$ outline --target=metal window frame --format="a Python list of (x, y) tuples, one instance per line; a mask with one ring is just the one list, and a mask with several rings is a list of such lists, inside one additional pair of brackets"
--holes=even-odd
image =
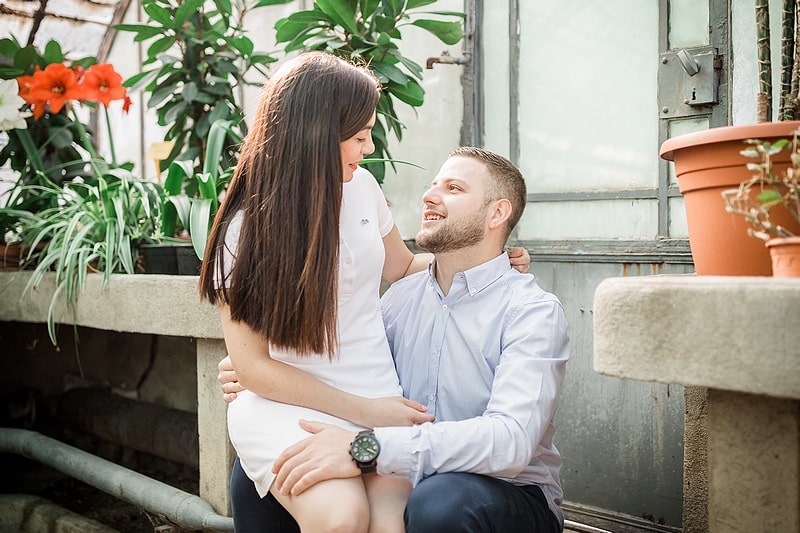
[[(526, 247), (537, 261), (692, 264), (692, 259), (688, 239), (672, 239), (669, 235), (669, 199), (682, 196), (677, 187), (669, 185), (669, 167), (667, 161), (659, 160), (657, 188), (620, 189), (611, 191), (582, 191), (555, 193), (533, 193), (528, 195), (528, 202), (588, 201), (625, 199), (658, 200), (658, 237), (650, 240), (606, 240), (584, 239), (554, 241), (550, 240), (518, 240), (513, 233), (511, 238), (515, 243)], [(483, 2), (479, 0), (464, 0), (467, 19), (465, 51), (471, 54), (472, 59), (464, 71), (464, 122), (461, 139), (462, 143), (483, 146), (484, 140), (485, 119), (483, 115), (483, 62), (480, 31), (483, 20)], [(708, 115), (711, 128), (727, 124), (729, 114), (730, 10), (730, 0), (709, 0), (710, 42), (723, 57), (723, 68), (719, 93), (720, 103), (710, 109)], [(520, 152), (518, 109), (520, 48), (519, 19), (519, 0), (508, 0), (509, 12), (509, 159), (518, 165)], [(659, 53), (668, 50), (670, 0), (659, 0)], [(659, 119), (659, 145), (668, 138), (669, 119)]]

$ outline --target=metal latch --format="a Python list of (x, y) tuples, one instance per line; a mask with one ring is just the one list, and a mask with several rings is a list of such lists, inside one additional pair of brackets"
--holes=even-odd
[(708, 107), (719, 103), (719, 89), (722, 60), (715, 47), (705, 47), (682, 49), (665, 52), (660, 55), (660, 65), (658, 79), (658, 94), (660, 118), (683, 117), (710, 113)]

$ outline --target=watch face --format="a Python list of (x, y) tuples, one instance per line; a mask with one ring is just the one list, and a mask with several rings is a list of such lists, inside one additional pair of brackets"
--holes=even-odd
[(351, 454), (356, 461), (366, 463), (370, 462), (377, 458), (380, 448), (378, 441), (373, 435), (364, 435), (356, 438), (353, 443), (351, 449)]

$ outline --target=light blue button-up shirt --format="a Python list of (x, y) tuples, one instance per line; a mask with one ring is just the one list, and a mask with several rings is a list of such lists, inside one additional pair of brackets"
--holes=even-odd
[(511, 268), (505, 252), (489, 262), (457, 274), (446, 297), (433, 276), (434, 266), (394, 283), (383, 297), (382, 310), (387, 334), (405, 396), (426, 405), (437, 421), (411, 427), (387, 427), (374, 430), (381, 444), (377, 473), (405, 477), (415, 485), (423, 478), (438, 472), (470, 472), (493, 476), (518, 484), (539, 484), (552, 510), (563, 524), (562, 493), (559, 477), (561, 458), (553, 442), (554, 430), (553, 419), (569, 353), (566, 318), (558, 298), (540, 288), (531, 274), (521, 274)]

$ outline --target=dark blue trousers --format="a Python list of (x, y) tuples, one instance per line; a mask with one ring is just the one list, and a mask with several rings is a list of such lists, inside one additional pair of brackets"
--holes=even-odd
[[(540, 488), (534, 485), (516, 486), (498, 479), (475, 474), (461, 473), (442, 473), (426, 478), (412, 492), (404, 515), (407, 533), (490, 533), (494, 532), (511, 533), (560, 533), (562, 529), (557, 519), (552, 513)], [(236, 533), (299, 533), (299, 528), (289, 513), (269, 494), (263, 499), (259, 497), (254, 485), (244, 472), (237, 458), (233, 468), (231, 480), (231, 499)]]

